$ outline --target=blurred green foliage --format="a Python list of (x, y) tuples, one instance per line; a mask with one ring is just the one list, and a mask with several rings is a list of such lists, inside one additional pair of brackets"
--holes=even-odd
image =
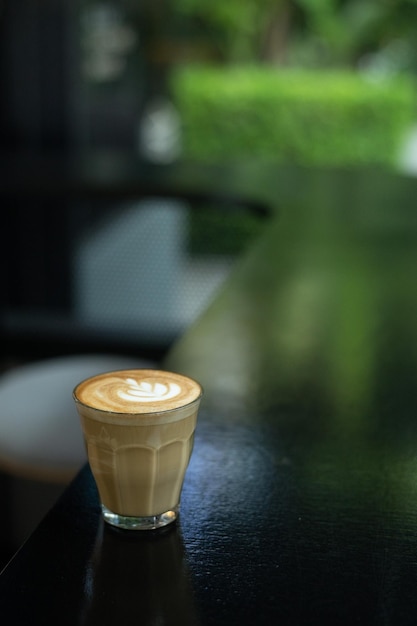
[(227, 0), (175, 0), (175, 16), (192, 27), (199, 36), (208, 38), (219, 61), (230, 63), (264, 62), (281, 65), (312, 67), (356, 67), (365, 65), (374, 71), (385, 73), (417, 71), (417, 0)]
[(185, 157), (209, 161), (251, 159), (307, 165), (329, 166), (372, 165), (394, 166), (405, 135), (412, 125), (415, 115), (415, 89), (413, 79), (405, 76), (374, 80), (357, 72), (343, 71), (281, 70), (266, 66), (230, 67), (189, 67), (175, 72), (172, 77), (173, 95), (183, 123), (183, 153)]

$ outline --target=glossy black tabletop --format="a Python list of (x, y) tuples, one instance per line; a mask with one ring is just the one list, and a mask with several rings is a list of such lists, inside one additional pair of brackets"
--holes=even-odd
[(383, 176), (368, 181), (364, 173), (352, 173), (308, 180), (243, 258), (208, 310), (174, 347), (163, 365), (198, 378), (206, 390), (183, 492), (179, 524), (162, 532), (137, 533), (121, 532), (102, 525), (94, 483), (87, 466), (0, 576), (0, 611), (20, 624), (174, 624), (219, 625), (248, 623), (293, 625), (318, 624), (411, 625), (417, 621), (417, 181)]

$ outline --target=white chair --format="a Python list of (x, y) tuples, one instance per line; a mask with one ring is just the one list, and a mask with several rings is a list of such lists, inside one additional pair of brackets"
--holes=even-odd
[(33, 479), (67, 483), (87, 460), (79, 420), (72, 396), (73, 389), (77, 383), (91, 375), (106, 371), (131, 367), (152, 367), (151, 363), (129, 357), (106, 355), (78, 355), (55, 358), (31, 363), (11, 369), (0, 377), (0, 465), (12, 473)]

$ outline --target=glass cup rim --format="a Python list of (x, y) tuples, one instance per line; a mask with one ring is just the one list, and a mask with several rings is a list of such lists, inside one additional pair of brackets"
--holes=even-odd
[[(75, 385), (72, 392), (72, 396), (76, 404), (78, 404), (98, 414), (105, 413), (116, 416), (125, 416), (156, 415), (162, 415), (172, 413), (192, 406), (193, 404), (201, 402), (204, 392), (202, 385), (196, 380), (188, 375), (157, 368), (133, 368), (119, 368), (121, 369), (111, 370), (86, 377)], [(145, 411), (141, 412), (133, 411), (117, 411), (109, 409), (102, 409), (82, 401), (78, 398), (76, 393), (78, 388), (87, 381), (102, 375), (115, 374), (129, 371), (159, 371), (157, 372), (172, 374), (176, 376), (187, 378), (199, 387), (199, 395), (191, 400), (183, 403), (177, 406), (166, 409)]]

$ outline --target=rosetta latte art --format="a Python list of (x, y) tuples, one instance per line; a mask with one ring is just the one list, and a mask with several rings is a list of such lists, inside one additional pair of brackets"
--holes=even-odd
[(181, 387), (177, 384), (172, 382), (166, 383), (156, 382), (138, 381), (128, 377), (124, 382), (126, 383), (126, 389), (120, 389), (117, 391), (117, 395), (124, 400), (131, 402), (151, 402), (168, 400), (177, 396), (181, 393)]
[(202, 389), (198, 383), (187, 377), (177, 373), (148, 369), (129, 369), (110, 372), (99, 374), (88, 379), (79, 384), (75, 391), (76, 399), (90, 407), (105, 411), (122, 413), (131, 415), (135, 414), (159, 412), (174, 409), (195, 401), (201, 397)]

